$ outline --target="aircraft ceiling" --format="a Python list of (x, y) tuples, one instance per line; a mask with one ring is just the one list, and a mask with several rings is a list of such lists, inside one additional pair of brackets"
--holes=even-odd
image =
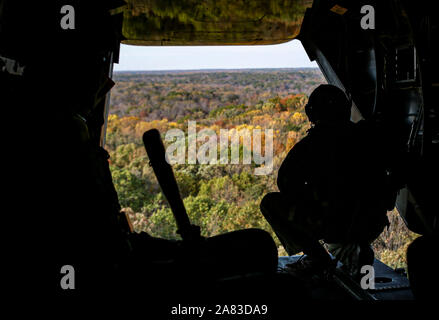
[(125, 0), (127, 4), (122, 8), (124, 16), (123, 25), (123, 35), (126, 39), (121, 42), (125, 44), (149, 46), (178, 45), (243, 45), (266, 44), (277, 44), (293, 40), (299, 33), (306, 9), (312, 6), (312, 0), (164, 0)]

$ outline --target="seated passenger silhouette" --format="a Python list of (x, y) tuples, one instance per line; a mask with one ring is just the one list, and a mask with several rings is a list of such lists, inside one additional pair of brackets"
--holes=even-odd
[(330, 252), (347, 267), (351, 274), (358, 275), (360, 266), (373, 263), (373, 252), (369, 244), (379, 236), (388, 222), (387, 217), (385, 184), (386, 172), (382, 167), (375, 151), (375, 146), (363, 120), (356, 124), (350, 121), (351, 104), (343, 91), (333, 85), (320, 85), (310, 96), (305, 111), (311, 123), (311, 128), (306, 136), (291, 149), (279, 169), (277, 183), (280, 192), (270, 193), (265, 196), (260, 205), (261, 211), (273, 228), (289, 255), (303, 252), (306, 256), (298, 262), (289, 266), (292, 271), (322, 274), (332, 264), (332, 259), (320, 242), (321, 239), (327, 244)]

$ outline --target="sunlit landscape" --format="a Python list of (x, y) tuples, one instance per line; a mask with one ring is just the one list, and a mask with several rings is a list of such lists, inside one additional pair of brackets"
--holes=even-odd
[[(259, 204), (265, 193), (277, 190), (276, 182), (277, 170), (288, 152), (306, 133), (309, 126), (304, 110), (309, 95), (314, 88), (325, 81), (319, 69), (306, 68), (302, 69), (272, 69), (134, 72), (117, 72), (114, 77), (117, 83), (112, 92), (110, 114), (108, 122), (106, 147), (111, 153), (111, 170), (121, 205), (129, 216), (137, 232), (145, 231), (154, 236), (172, 239), (178, 238), (174, 219), (150, 166), (142, 142), (142, 133), (149, 129), (156, 128), (164, 135), (170, 129), (180, 129), (187, 133), (187, 121), (196, 121), (198, 130), (208, 128), (218, 133), (220, 129), (252, 130), (257, 129), (273, 129), (274, 168), (271, 174), (258, 176), (253, 174), (254, 164), (194, 164), (174, 165), (175, 175), (191, 221), (200, 226), (204, 236), (210, 236), (238, 229), (256, 227), (269, 231), (276, 241), (280, 255), (286, 255), (285, 251), (260, 212)], [(390, 227), (373, 244), (378, 258), (393, 267), (406, 267), (405, 252), (407, 243), (416, 236), (408, 231), (397, 212), (389, 212)]]

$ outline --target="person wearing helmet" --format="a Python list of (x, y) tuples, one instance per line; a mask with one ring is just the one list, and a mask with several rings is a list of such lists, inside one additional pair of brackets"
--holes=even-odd
[(318, 86), (311, 94), (305, 110), (311, 124), (308, 134), (291, 149), (279, 169), (277, 181), (279, 192), (269, 193), (262, 200), (260, 206), (261, 212), (271, 225), (289, 255), (293, 255), (302, 252), (307, 256), (299, 262), (289, 266), (292, 271), (305, 270), (319, 274), (328, 270), (334, 264), (326, 249), (321, 244), (322, 239), (336, 259), (342, 261), (353, 275), (358, 275), (361, 265), (373, 263), (373, 252), (369, 244), (380, 235), (387, 223), (386, 209), (381, 196), (385, 173), (376, 160), (374, 149), (364, 125), (354, 123), (350, 121), (351, 103), (343, 91), (335, 86), (326, 84)]

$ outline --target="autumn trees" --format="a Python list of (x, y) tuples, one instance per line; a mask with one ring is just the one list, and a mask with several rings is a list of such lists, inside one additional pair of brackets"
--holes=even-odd
[[(149, 232), (153, 235), (168, 238), (177, 238), (174, 220), (154, 176), (141, 142), (143, 132), (155, 127), (164, 135), (169, 129), (179, 129), (187, 134), (189, 121), (196, 121), (197, 130), (209, 129), (218, 134), (225, 129), (238, 133), (243, 132), (252, 135), (254, 130), (273, 129), (274, 168), (271, 174), (258, 176), (253, 174), (256, 163), (244, 164), (187, 164), (174, 166), (175, 175), (191, 221), (201, 226), (205, 237), (242, 228), (258, 227), (272, 232), (268, 224), (259, 212), (259, 203), (264, 194), (276, 188), (275, 181), (277, 169), (289, 148), (303, 136), (308, 126), (303, 108), (307, 100), (306, 93), (286, 92), (272, 83), (286, 82), (293, 86), (296, 79), (303, 78), (296, 73), (305, 73), (307, 81), (323, 81), (317, 70), (293, 71), (282, 70), (272, 71), (263, 70), (242, 72), (163, 73), (141, 74), (130, 73), (116, 76), (119, 81), (111, 99), (112, 103), (107, 130), (107, 148), (110, 153), (110, 166), (121, 205), (131, 217), (135, 229)], [(260, 84), (261, 90), (252, 84)], [(313, 86), (307, 86), (309, 92)], [(291, 129), (296, 133), (291, 136)]]
[[(254, 175), (256, 163), (244, 164), (179, 164), (173, 166), (182, 197), (192, 222), (200, 226), (204, 237), (238, 229), (256, 227), (269, 231), (276, 240), (282, 254), (282, 249), (270, 227), (259, 211), (259, 203), (266, 192), (276, 191), (276, 174), (281, 163), (290, 149), (305, 135), (309, 125), (304, 110), (308, 95), (323, 79), (319, 70), (306, 70), (273, 70), (198, 72), (161, 72), (116, 74), (117, 85), (112, 92), (110, 114), (108, 121), (106, 147), (110, 154), (110, 167), (121, 206), (130, 217), (136, 231), (145, 231), (155, 236), (167, 238), (177, 238), (176, 227), (173, 216), (159, 187), (142, 144), (142, 134), (148, 130), (156, 127), (163, 135), (170, 129), (181, 129), (187, 138), (188, 121), (195, 121), (197, 130), (208, 129), (219, 135), (221, 129), (246, 130), (250, 134), (255, 130), (273, 129), (273, 171), (267, 175)], [(385, 233), (374, 244), (379, 257), (394, 266), (404, 266), (404, 261), (399, 253), (404, 243), (398, 240), (413, 237), (398, 221), (394, 224), (399, 232)], [(392, 219), (396, 221), (397, 215), (392, 212)]]

